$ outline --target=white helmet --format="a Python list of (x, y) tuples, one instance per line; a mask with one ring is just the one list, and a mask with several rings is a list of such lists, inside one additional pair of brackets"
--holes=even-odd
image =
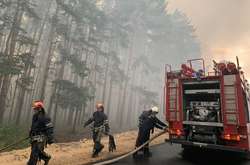
[(160, 113), (159, 112), (159, 108), (155, 106), (151, 108), (152, 112)]

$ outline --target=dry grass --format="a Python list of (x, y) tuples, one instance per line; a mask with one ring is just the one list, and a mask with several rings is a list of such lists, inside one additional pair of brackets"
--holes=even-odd
[[(105, 144), (105, 148), (98, 158), (92, 159), (91, 155), (93, 144), (92, 139), (84, 139), (79, 142), (63, 143), (54, 144), (48, 147), (45, 151), (52, 155), (52, 159), (51, 160), (50, 165), (77, 165), (94, 162), (95, 161), (104, 159), (125, 153), (131, 151), (134, 147), (135, 142), (137, 134), (136, 130), (128, 132), (122, 133), (115, 135), (115, 139), (117, 144), (117, 151), (110, 153), (108, 151), (108, 138), (106, 137), (103, 138), (103, 143)], [(22, 165), (26, 163), (28, 159), (30, 152), (30, 148), (19, 150), (14, 150), (10, 152), (2, 153), (0, 155), (0, 165)], [(163, 143), (167, 136), (163, 135), (163, 136), (159, 137), (154, 141), (153, 141), (151, 145), (155, 145), (158, 144)]]

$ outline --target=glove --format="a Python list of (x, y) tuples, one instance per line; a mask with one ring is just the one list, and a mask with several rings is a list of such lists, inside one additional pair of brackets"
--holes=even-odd
[(49, 146), (50, 145), (54, 143), (55, 142), (53, 138), (53, 141), (52, 139), (48, 141)]
[(54, 143), (55, 141), (53, 137), (54, 136), (48, 136), (47, 139), (47, 143), (50, 145)]
[(109, 131), (105, 131), (104, 133), (105, 135), (109, 135)]
[(151, 134), (154, 134), (154, 129), (155, 128), (151, 129)]
[(167, 132), (169, 132), (169, 128), (167, 127), (166, 126), (163, 130)]
[(87, 125), (85, 122), (83, 126), (84, 128), (88, 126)]
[(109, 135), (109, 152), (114, 152), (112, 151), (116, 150), (116, 146), (114, 138), (112, 135)]

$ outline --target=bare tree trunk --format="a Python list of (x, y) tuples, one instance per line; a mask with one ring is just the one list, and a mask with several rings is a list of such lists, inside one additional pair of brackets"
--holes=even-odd
[(128, 108), (129, 113), (128, 111), (127, 119), (126, 123), (129, 123), (129, 128), (133, 127), (134, 124), (133, 119), (134, 115), (135, 117), (135, 109), (133, 109), (134, 99), (134, 94), (133, 85), (134, 83), (136, 70), (134, 70), (132, 74), (132, 77), (131, 84), (129, 97)]
[(44, 75), (42, 76), (43, 78), (42, 77), (41, 90), (40, 88), (41, 93), (39, 98), (42, 100), (46, 99), (45, 98), (45, 91), (47, 84), (49, 73), (50, 68), (51, 64), (51, 61), (53, 53), (52, 52), (54, 51), (52, 47), (53, 47), (53, 44), (52, 41), (49, 49), (49, 54), (46, 61), (45, 66)]
[[(51, 64), (51, 60), (53, 55), (54, 49), (54, 45), (53, 41), (55, 36), (55, 27), (54, 23), (52, 23), (50, 31), (49, 36), (48, 42), (50, 43), (49, 49), (47, 57), (45, 64), (44, 74), (43, 75), (41, 87), (40, 92), (41, 90), (40, 99), (43, 100), (44, 100), (45, 96), (45, 90), (47, 83), (47, 81), (48, 77)], [(58, 8), (57, 8), (55, 13), (55, 17), (56, 17), (58, 12)]]
[(70, 110), (69, 108), (69, 114), (67, 120), (67, 125), (69, 125), (69, 127), (72, 123), (73, 117), (75, 110), (75, 108), (71, 108)]
[[(123, 126), (123, 122), (127, 122), (126, 121), (126, 120), (124, 121), (124, 118), (126, 118), (125, 113), (125, 106), (127, 99), (127, 91), (129, 80), (125, 80), (124, 91), (123, 89), (123, 94), (122, 98), (123, 98), (121, 106), (121, 115), (124, 117), (121, 122), (122, 122), (121, 126), (122, 124)], [(129, 76), (130, 70), (130, 66), (132, 66), (133, 49), (133, 37), (132, 40), (130, 44), (129, 53), (128, 61), (127, 65), (126, 74), (128, 78)]]
[(6, 106), (6, 102), (7, 94), (9, 86), (10, 78), (9, 76), (5, 76), (3, 80), (2, 87), (0, 95), (0, 108), (1, 106), (0, 111), (0, 123), (4, 122), (3, 121), (3, 118), (6, 107), (4, 106)]
[[(18, 101), (17, 108), (16, 120), (15, 121), (16, 125), (20, 124), (21, 115), (22, 111), (22, 107), (24, 100), (25, 99), (20, 99), (22, 100)], [(25, 89), (21, 87), (21, 89), (20, 89), (18, 98), (20, 98), (24, 96), (25, 90)]]
[(85, 117), (86, 105), (84, 107), (83, 105), (82, 112), (80, 123), (83, 123), (85, 119)]
[(108, 97), (107, 106), (107, 114), (109, 117), (110, 113), (111, 105), (112, 101), (111, 97), (112, 95), (113, 85), (113, 81), (111, 77), (110, 82), (110, 84)]
[[(16, 41), (18, 33), (18, 31), (16, 27), (19, 27), (21, 23), (23, 13), (24, 12), (20, 10), (20, 3), (18, 0), (16, 11), (11, 29), (8, 37), (6, 43), (6, 47), (4, 52), (5, 56), (12, 57), (14, 54), (16, 45)], [(7, 95), (9, 88), (11, 80), (11, 76), (7, 75), (3, 77), (2, 81), (2, 85), (0, 97), (0, 108), (1, 106), (0, 113), (0, 122), (3, 122), (3, 116), (6, 109), (6, 101)]]
[(57, 117), (58, 107), (58, 106), (56, 103), (55, 105), (53, 119), (53, 123), (56, 128)]
[(102, 99), (103, 103), (105, 103), (106, 92), (107, 84), (108, 73), (109, 69), (110, 57), (108, 57), (105, 69), (104, 82), (103, 88)]
[(118, 112), (117, 110), (118, 114), (117, 112), (118, 118), (117, 122), (118, 122), (120, 127), (121, 127), (123, 123), (122, 124), (122, 119), (123, 117), (121, 105), (122, 99), (122, 91), (123, 93), (122, 86), (123, 88), (122, 83), (120, 83), (119, 87), (120, 91), (119, 89), (118, 103), (117, 108)]
[(67, 121), (67, 116), (68, 112), (67, 114), (68, 111), (67, 110), (63, 110), (63, 121), (62, 119), (63, 122)]
[[(93, 81), (94, 87), (95, 91), (97, 87), (97, 73), (96, 69), (98, 62), (98, 58), (99, 60), (98, 56), (99, 57), (97, 53), (96, 55), (93, 69), (94, 71), (93, 75), (94, 74), (93, 78), (94, 77)], [(94, 109), (95, 107), (95, 100), (94, 98), (92, 102), (91, 100), (90, 107), (90, 111)], [(84, 108), (84, 114), (82, 115), (85, 115), (85, 105)], [(83, 117), (85, 116), (82, 116), (82, 119), (85, 119)]]
[(14, 111), (15, 105), (15, 101), (17, 90), (17, 83), (15, 83), (15, 87), (12, 102), (11, 100), (11, 105), (9, 117), (9, 123), (12, 123), (12, 119)]
[(77, 132), (76, 131), (76, 127), (79, 116), (79, 111), (80, 113), (79, 109), (74, 110), (76, 111), (75, 114), (73, 125), (73, 133)]

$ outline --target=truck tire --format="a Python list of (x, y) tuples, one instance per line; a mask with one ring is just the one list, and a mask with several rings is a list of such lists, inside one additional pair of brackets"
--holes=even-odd
[(183, 159), (185, 159), (189, 158), (192, 153), (194, 148), (190, 146), (182, 145), (182, 150), (183, 148), (181, 155)]
[(244, 159), (249, 160), (250, 160), (250, 152), (246, 152), (243, 156)]

